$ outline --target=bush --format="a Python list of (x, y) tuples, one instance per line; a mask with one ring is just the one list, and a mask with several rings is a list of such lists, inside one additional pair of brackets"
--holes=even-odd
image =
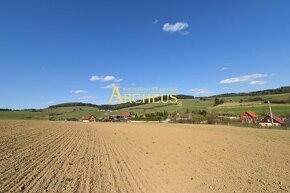
[(161, 117), (134, 117), (136, 118), (131, 118), (128, 120), (141, 121), (159, 121), (163, 118)]
[(200, 124), (201, 122), (206, 120), (205, 116), (204, 116), (200, 114), (193, 114), (192, 117), (191, 123)]
[(207, 111), (205, 110), (199, 110), (199, 114), (203, 116), (206, 116), (207, 115)]
[(6, 109), (8, 108), (4, 109), (0, 109), (0, 111), (12, 111), (12, 109)]
[(217, 124), (221, 123), (221, 119), (215, 114), (210, 114), (206, 116), (207, 123), (210, 124)]
[(40, 109), (32, 109), (31, 112), (42, 112), (44, 110)]
[(248, 100), (248, 101), (253, 102), (259, 101), (263, 101), (263, 98), (259, 97), (250, 97)]
[[(287, 104), (287, 100), (278, 99), (274, 99), (270, 101), (272, 102), (270, 103), (277, 104)], [(268, 101), (265, 101), (266, 104)]]
[(224, 100), (222, 99), (215, 98), (214, 105), (215, 106), (219, 105), (224, 103)]

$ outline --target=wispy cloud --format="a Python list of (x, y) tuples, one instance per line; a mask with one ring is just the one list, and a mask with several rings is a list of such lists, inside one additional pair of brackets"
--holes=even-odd
[[(188, 23), (178, 22), (174, 24), (166, 23), (164, 24), (162, 29), (164, 30), (162, 31), (169, 32), (173, 32), (171, 33), (181, 31), (186, 29), (190, 26), (189, 25)], [(187, 35), (189, 33), (188, 31)]]
[(109, 75), (105, 76), (101, 76), (93, 75), (92, 77), (91, 75), (90, 81), (96, 81), (105, 82), (112, 81), (116, 82), (120, 82), (124, 79), (119, 78), (121, 79), (117, 79), (116, 77)]
[(116, 79), (113, 81), (118, 82), (120, 82), (124, 80), (122, 79)]
[(206, 88), (196, 88), (192, 89), (189, 89), (189, 92), (193, 92), (195, 94), (193, 95), (202, 96), (207, 96), (212, 94), (215, 93), (210, 91)]
[(237, 77), (228, 78), (220, 81), (220, 84), (227, 84), (238, 83), (242, 83), (254, 81), (257, 79), (262, 78), (268, 77), (270, 75), (266, 74), (252, 74), (250, 75), (244, 75)]
[(71, 90), (70, 92), (74, 94), (82, 94), (87, 93), (87, 91), (79, 89), (80, 90)]
[(55, 104), (55, 101), (48, 101), (47, 104), (50, 105)]
[(263, 85), (267, 83), (266, 81), (252, 81), (251, 80), (250, 85)]
[(111, 89), (115, 86), (120, 86), (114, 83), (113, 83), (102, 87), (100, 88), (104, 89)]
[(153, 23), (154, 24), (156, 24), (160, 21), (156, 19), (155, 19)]
[(79, 97), (78, 99), (84, 101), (89, 100), (96, 99), (99, 97), (95, 96), (81, 96), (83, 97)]
[(221, 71), (225, 71), (229, 69), (228, 67), (223, 67), (219, 70)]

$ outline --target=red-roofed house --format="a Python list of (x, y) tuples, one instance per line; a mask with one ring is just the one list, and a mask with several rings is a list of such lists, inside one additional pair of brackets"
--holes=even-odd
[(127, 119), (133, 116), (133, 113), (131, 112), (124, 112), (121, 114), (121, 118), (122, 117), (125, 119)]
[(273, 125), (272, 124), (271, 117), (268, 113), (266, 116), (259, 121), (259, 125), (263, 126), (278, 126), (285, 125), (285, 122), (282, 118), (278, 117), (277, 116), (273, 114), (272, 116), (273, 120)]
[(96, 117), (93, 115), (85, 115), (87, 116), (83, 116), (82, 119), (83, 122), (95, 122), (96, 121)]
[(257, 124), (258, 122), (258, 116), (255, 112), (251, 111), (248, 111), (244, 112), (241, 116), (240, 114), (240, 119), (242, 123), (251, 124)]

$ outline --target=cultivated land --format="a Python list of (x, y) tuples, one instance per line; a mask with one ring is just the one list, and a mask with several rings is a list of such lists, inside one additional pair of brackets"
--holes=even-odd
[(37, 121), (0, 121), (0, 192), (96, 192), (105, 193), (114, 192), (123, 193), (127, 192), (132, 193), (169, 193), (173, 192), (180, 193), (203, 192), (290, 192), (290, 131), (279, 130), (243, 128), (228, 126), (157, 124), (107, 123), (81, 123)]

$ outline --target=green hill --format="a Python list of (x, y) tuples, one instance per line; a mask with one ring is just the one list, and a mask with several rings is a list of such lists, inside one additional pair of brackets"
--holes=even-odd
[(281, 116), (285, 116), (290, 115), (290, 93), (288, 94), (260, 95), (258, 99), (247, 96), (218, 97), (219, 99), (223, 99), (224, 103), (216, 106), (214, 106), (214, 102), (216, 97), (200, 98), (192, 99), (181, 99), (182, 107), (175, 104), (149, 104), (141, 105), (137, 107), (131, 107), (122, 109), (112, 112), (114, 114), (119, 114), (125, 111), (132, 111), (138, 114), (144, 114), (149, 113), (162, 112), (167, 111), (168, 113), (179, 112), (183, 113), (186, 112), (196, 112), (202, 110), (204, 110), (218, 114), (232, 116), (238, 116), (245, 111), (249, 110), (256, 111), (259, 115), (265, 114), (268, 109), (267, 100), (274, 101), (282, 101), (282, 103), (272, 103), (272, 109), (275, 114)]
[[(88, 103), (72, 102), (70, 103), (65, 103), (49, 106), (49, 108), (54, 108), (65, 107), (73, 107), (77, 106), (92, 107), (97, 108), (101, 110), (115, 110), (122, 109), (126, 108), (139, 106), (142, 105), (141, 103), (128, 103), (130, 102), (119, 104), (115, 104), (111, 105), (107, 104), (99, 105)], [(194, 97), (189, 95), (177, 95), (175, 96), (179, 99), (194, 99)], [(162, 96), (155, 98), (156, 101), (161, 100), (161, 97), (163, 97), (163, 99), (166, 99)], [(149, 102), (148, 98), (147, 100), (146, 98), (143, 104), (144, 104), (148, 104)]]
[[(195, 98), (192, 96), (182, 95), (178, 95), (179, 100), (183, 105), (177, 104), (147, 103), (145, 104), (136, 104), (128, 103), (112, 105), (98, 105), (87, 103), (65, 103), (51, 106), (44, 109), (32, 109), (20, 110), (0, 109), (0, 119), (20, 119), (25, 120), (29, 119), (44, 120), (63, 120), (72, 118), (79, 119), (83, 116), (89, 114), (93, 114), (98, 117), (102, 117), (106, 114), (111, 115), (117, 115), (127, 111), (131, 111), (140, 115), (162, 112), (171, 113), (199, 112), (203, 110), (209, 113), (214, 113), (219, 115), (232, 116), (238, 116), (245, 111), (250, 110), (254, 111), (261, 115), (265, 114), (268, 108), (266, 103), (269, 99), (272, 104), (272, 109), (275, 114), (279, 116), (286, 117), (290, 117), (290, 92), (286, 93), (288, 87), (281, 87), (284, 89), (278, 88), (277, 90), (273, 89), (269, 90), (252, 92), (247, 95), (245, 93), (237, 94), (225, 94), (216, 96)], [(215, 104), (217, 100), (223, 102), (220, 104)]]

